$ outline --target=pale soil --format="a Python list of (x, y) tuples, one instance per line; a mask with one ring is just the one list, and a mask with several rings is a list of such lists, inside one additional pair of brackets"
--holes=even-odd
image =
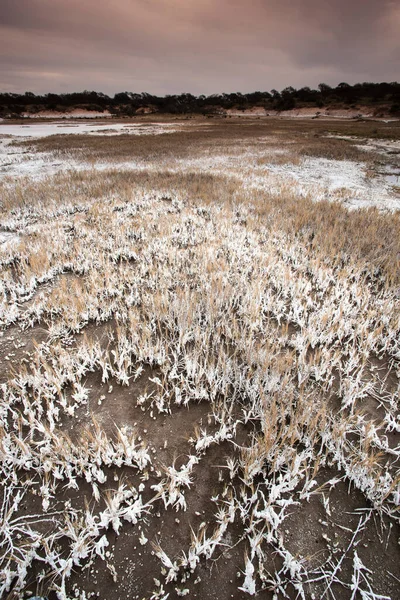
[(228, 109), (224, 112), (230, 116), (264, 116), (288, 118), (338, 118), (336, 119), (376, 118), (372, 109), (368, 107), (360, 107), (356, 109), (343, 109), (308, 107), (279, 111), (266, 109), (259, 107), (248, 109), (242, 111), (234, 109)]
[[(377, 116), (372, 107), (362, 106), (355, 108), (330, 108), (306, 107), (280, 111), (267, 109), (255, 106), (251, 108), (243, 110), (233, 109), (219, 109), (218, 114), (233, 117), (239, 117), (243, 116), (254, 117), (263, 117), (268, 116), (272, 117), (293, 118), (326, 118), (349, 119), (365, 118), (368, 119), (388, 119), (394, 121), (399, 120), (392, 117), (388, 114), (384, 116)], [(92, 111), (81, 109), (73, 109), (66, 112), (50, 110), (43, 110), (36, 113), (26, 112), (22, 113), (21, 117), (25, 119), (89, 119), (116, 118), (108, 110), (100, 111)], [(143, 107), (136, 110), (136, 115), (149, 115), (158, 113), (156, 109), (148, 107)]]
[(22, 118), (41, 119), (82, 119), (105, 118), (111, 118), (112, 114), (108, 110), (100, 111), (94, 111), (79, 109), (74, 109), (67, 112), (56, 111), (52, 110), (43, 110), (36, 113), (26, 112), (22, 113)]

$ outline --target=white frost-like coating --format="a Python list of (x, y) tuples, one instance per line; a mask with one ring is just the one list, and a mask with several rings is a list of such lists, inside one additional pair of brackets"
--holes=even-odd
[[(22, 125), (0, 124), (0, 179), (9, 176), (13, 177), (28, 176), (38, 179), (71, 169), (80, 171), (89, 168), (100, 170), (115, 168), (122, 170), (156, 170), (165, 169), (176, 172), (200, 171), (239, 179), (251, 187), (273, 194), (279, 194), (290, 188), (290, 192), (300, 197), (310, 194), (315, 201), (323, 200), (340, 201), (351, 209), (374, 206), (382, 210), (400, 211), (400, 198), (395, 189), (398, 184), (398, 171), (387, 170), (377, 173), (372, 178), (366, 176), (366, 165), (360, 162), (307, 157), (295, 164), (274, 161), (275, 156), (285, 152), (279, 147), (269, 148), (262, 155), (263, 163), (259, 164), (260, 153), (250, 146), (237, 155), (225, 154), (223, 150), (215, 154), (183, 159), (159, 158), (153, 163), (136, 159), (132, 161), (105, 161), (87, 162), (65, 155), (61, 160), (51, 152), (38, 152), (10, 144), (15, 140), (39, 138), (57, 134), (112, 135), (128, 134), (136, 136), (172, 133), (183, 129), (196, 131), (192, 123), (105, 123), (101, 124), (69, 122), (53, 122)], [(400, 143), (387, 140), (365, 140), (357, 146), (366, 151), (366, 158), (369, 150), (384, 154), (399, 150)], [(272, 137), (266, 141), (273, 141)]]
[(110, 135), (121, 134), (144, 135), (154, 135), (176, 131), (178, 126), (171, 123), (131, 123), (127, 124), (115, 123), (96, 124), (90, 123), (61, 123), (56, 122), (52, 123), (14, 124), (4, 124), (0, 125), (0, 135), (6, 135), (19, 137), (36, 138), (63, 134)]

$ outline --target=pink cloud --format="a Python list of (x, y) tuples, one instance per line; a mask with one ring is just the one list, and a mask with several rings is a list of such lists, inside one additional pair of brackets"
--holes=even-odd
[(125, 89), (163, 94), (187, 91), (198, 94), (228, 91), (245, 91), (317, 84), (320, 80), (335, 84), (343, 80), (392, 80), (397, 78), (400, 53), (396, 24), (400, 22), (396, 4), (390, 0), (334, 0), (254, 0), (250, 3), (239, 0), (228, 0), (195, 2), (191, 0), (118, 0), (99, 2), (91, 0), (2, 0), (0, 7), (0, 89), (42, 92), (75, 90), (85, 88), (97, 89), (109, 93)]

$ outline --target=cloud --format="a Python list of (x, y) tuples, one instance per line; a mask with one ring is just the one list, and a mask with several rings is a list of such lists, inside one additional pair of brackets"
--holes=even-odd
[(400, 53), (396, 24), (400, 26), (400, 12), (395, 1), (387, 0), (297, 0), (254, 0), (250, 3), (239, 0), (202, 1), (180, 0), (84, 0), (0, 0), (0, 89), (19, 91), (71, 91), (86, 88), (112, 93), (125, 89), (163, 94), (189, 91), (196, 94), (229, 91), (245, 91), (317, 84), (320, 80), (329, 83), (396, 79)]

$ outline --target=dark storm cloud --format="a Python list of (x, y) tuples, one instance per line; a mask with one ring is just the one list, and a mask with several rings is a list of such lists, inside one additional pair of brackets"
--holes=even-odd
[(201, 2), (188, 0), (28, 0), (0, 0), (0, 89), (10, 91), (63, 91), (87, 88), (102, 90), (109, 93), (124, 89), (164, 94), (185, 91), (200, 93), (278, 88), (286, 86), (315, 85), (319, 82), (336, 83), (340, 81), (393, 80), (398, 78), (400, 11), (398, 3), (388, 0), (253, 0), (250, 5), (242, 0), (205, 0)]

